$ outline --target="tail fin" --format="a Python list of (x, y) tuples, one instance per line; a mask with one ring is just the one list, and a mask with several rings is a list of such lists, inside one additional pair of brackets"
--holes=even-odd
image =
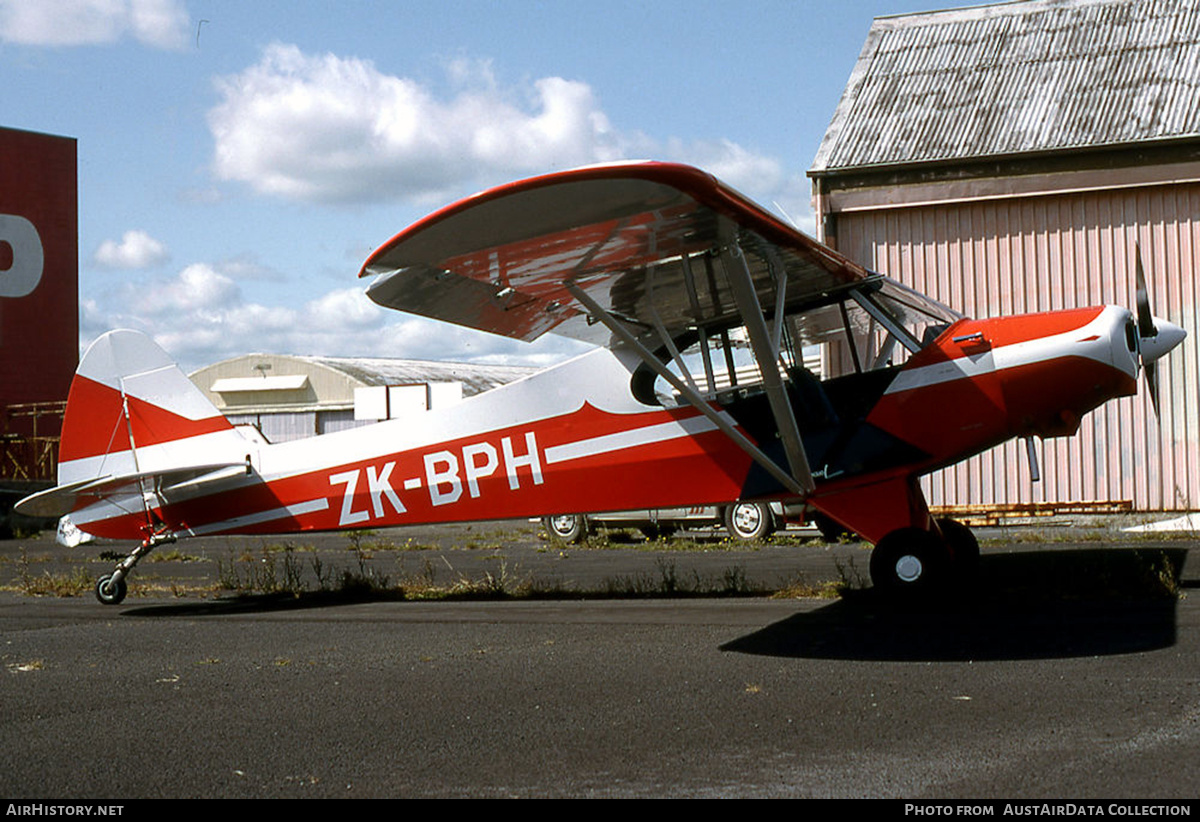
[(231, 434), (240, 439), (229, 422), (159, 346), (141, 332), (117, 329), (98, 338), (84, 354), (71, 386), (60, 443), (58, 477), (59, 486), (90, 478), (156, 472), (183, 466), (214, 463), (213, 442), (227, 440)]
[(100, 509), (87, 518), (107, 517), (111, 514), (102, 504), (116, 498), (139, 500), (131, 509), (125, 502), (115, 507), (125, 514), (161, 503), (161, 487), (210, 475), (215, 471), (249, 464), (252, 447), (158, 345), (140, 332), (119, 329), (101, 336), (85, 352), (70, 388), (59, 449), (58, 486), (18, 502), (16, 510), (34, 516), (57, 516), (100, 503)]

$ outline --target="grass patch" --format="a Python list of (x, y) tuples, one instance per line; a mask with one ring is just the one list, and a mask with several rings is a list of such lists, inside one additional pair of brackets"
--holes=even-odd
[(34, 574), (22, 573), (18, 585), (20, 592), (28, 596), (76, 597), (91, 591), (94, 583), (86, 568), (76, 568), (66, 573), (50, 573)]
[(753, 586), (746, 578), (745, 571), (741, 566), (730, 566), (717, 575), (702, 575), (695, 571), (683, 576), (679, 575), (674, 561), (660, 556), (655, 562), (657, 574), (646, 573), (606, 578), (601, 587), (601, 593), (608, 598), (645, 598), (761, 596), (771, 593), (767, 589)]
[[(494, 573), (489, 571), (474, 579), (461, 575), (447, 583), (438, 583), (436, 565), (427, 561), (420, 573), (402, 578), (397, 587), (405, 599), (421, 601), (438, 600), (495, 600), (519, 598), (532, 598), (538, 594), (539, 588), (532, 580), (521, 575), (517, 566), (510, 568), (507, 562), (502, 560), (499, 567)], [(453, 574), (454, 569), (447, 564)]]
[(44, 570), (41, 574), (33, 574), (30, 568), (30, 560), (22, 546), (17, 563), (18, 572), (17, 587), (20, 592), (28, 596), (44, 596), (67, 597), (79, 596), (92, 589), (93, 583), (86, 569), (77, 567), (66, 573), (52, 573)]
[[(235, 558), (231, 549), (227, 561), (217, 560), (218, 572), (217, 589), (242, 593), (290, 593), (297, 596), (308, 589), (304, 580), (303, 564), (291, 547), (285, 545), (281, 551), (272, 546), (263, 545), (257, 557), (247, 550)], [(317, 578), (322, 583), (327, 578), (318, 571)], [(320, 570), (320, 561), (314, 555), (312, 559)]]
[(146, 556), (142, 561), (151, 562), (207, 562), (208, 558), (195, 555), (186, 554), (178, 549), (171, 549), (173, 550), (162, 552), (152, 552)]

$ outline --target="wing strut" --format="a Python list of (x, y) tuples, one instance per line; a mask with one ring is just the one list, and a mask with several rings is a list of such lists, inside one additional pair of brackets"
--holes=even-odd
[[(706, 382), (706, 392), (715, 394), (716, 388), (716, 383), (709, 346), (708, 336), (702, 325), (698, 325), (697, 329)], [(681, 258), (682, 269), (690, 307), (695, 317), (702, 316), (699, 300), (692, 269), (690, 255), (685, 253)], [(733, 368), (729, 374), (733, 375)]]
[[(808, 495), (815, 486), (792, 407), (780, 374), (778, 348), (772, 344), (772, 336), (763, 317), (762, 309), (743, 252), (738, 244), (732, 243), (723, 250), (721, 255), (730, 287), (748, 333), (753, 353), (757, 361), (767, 396), (791, 471), (792, 480), (802, 489), (801, 494)], [(782, 312), (777, 311), (775, 319), (777, 328), (781, 328), (783, 323)]]
[(680, 378), (674, 374), (649, 350), (636, 337), (621, 321), (602, 307), (574, 282), (567, 280), (564, 284), (569, 293), (585, 307), (595, 319), (603, 324), (635, 353), (645, 364), (666, 381), (691, 405), (699, 411), (786, 488), (797, 495), (804, 496), (813, 488), (811, 476), (808, 477), (808, 486), (803, 485), (771, 459)]

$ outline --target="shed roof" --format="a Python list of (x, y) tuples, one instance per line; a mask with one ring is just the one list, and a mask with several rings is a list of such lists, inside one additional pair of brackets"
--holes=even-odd
[(1030, 0), (876, 19), (809, 173), (815, 176), (849, 170), (1167, 141), (1200, 136), (1200, 0)]
[(461, 382), (464, 396), (471, 396), (527, 376), (540, 370), (534, 367), (388, 358), (347, 358), (255, 353), (232, 358), (201, 368), (189, 376), (205, 392), (222, 396), (260, 394), (267, 392), (303, 392), (305, 397), (292, 397), (289, 402), (304, 400), (320, 405), (353, 403), (353, 389), (360, 387), (447, 382)]
[(309, 356), (294, 356), (294, 360), (310, 362), (328, 367), (343, 373), (367, 386), (450, 381), (463, 383), (465, 396), (471, 396), (532, 374), (539, 370), (535, 367), (420, 360), (377, 358), (344, 358)]

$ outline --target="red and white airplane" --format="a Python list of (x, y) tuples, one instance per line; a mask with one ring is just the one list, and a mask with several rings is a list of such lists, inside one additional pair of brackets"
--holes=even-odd
[[(373, 278), (367, 293), (382, 305), (529, 341), (551, 330), (600, 345), (588, 354), (442, 410), (290, 443), (269, 444), (255, 431), (232, 426), (158, 346), (136, 331), (114, 331), (98, 339), (85, 353), (72, 386), (62, 434), (57, 487), (23, 500), (18, 509), (31, 515), (69, 515), (81, 530), (101, 537), (142, 540), (139, 547), (96, 585), (101, 602), (120, 603), (131, 568), (153, 546), (182, 536), (358, 528), (765, 500), (799, 501), (874, 543), (870, 572), (876, 587), (918, 591), (947, 581), (976, 563), (979, 551), (969, 528), (931, 517), (916, 478), (1012, 438), (1071, 434), (1084, 414), (1110, 399), (1136, 393), (1139, 367), (1152, 379), (1154, 362), (1186, 336), (1178, 326), (1152, 317), (1141, 287), (1136, 318), (1125, 307), (1105, 306), (984, 320), (973, 320), (861, 266), (787, 225), (699, 169), (648, 161), (583, 168), (507, 184), (452, 204), (399, 233), (367, 259), (360, 276)], [(820, 380), (803, 367), (803, 351), (819, 345), (830, 377)]]

